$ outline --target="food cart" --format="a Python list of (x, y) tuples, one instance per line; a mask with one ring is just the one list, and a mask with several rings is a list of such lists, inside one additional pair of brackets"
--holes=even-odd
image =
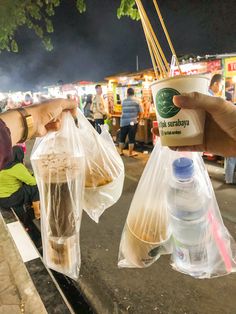
[[(182, 73), (186, 75), (193, 74), (203, 74), (208, 75), (210, 79), (214, 74), (218, 73), (222, 75), (224, 79), (225, 83), (229, 82), (230, 86), (229, 90), (232, 95), (232, 99), (235, 104), (236, 102), (236, 53), (232, 53), (228, 54), (210, 55), (201, 56), (193, 57), (195, 56), (188, 57), (184, 57), (180, 58), (180, 66)], [(177, 75), (180, 73), (177, 67), (174, 70), (174, 74)], [(226, 88), (224, 88), (222, 93), (221, 97), (225, 98), (225, 92)]]
[(122, 101), (126, 98), (127, 90), (130, 87), (134, 88), (135, 93), (135, 97), (138, 98), (143, 109), (143, 113), (142, 118), (138, 126), (136, 137), (136, 141), (141, 142), (147, 144), (152, 142), (152, 136), (151, 131), (152, 125), (152, 121), (156, 120), (156, 116), (154, 108), (150, 86), (154, 79), (154, 72), (151, 68), (143, 71), (131, 73), (127, 72), (121, 73), (111, 76), (105, 78), (106, 81), (108, 81), (108, 104), (109, 112), (111, 119), (111, 133), (115, 141), (116, 140), (117, 132), (120, 127), (120, 119), (122, 111)]

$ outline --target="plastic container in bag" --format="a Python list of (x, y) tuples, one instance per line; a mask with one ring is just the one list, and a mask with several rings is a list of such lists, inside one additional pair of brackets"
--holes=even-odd
[(166, 179), (165, 174), (165, 167), (160, 168), (158, 164), (162, 161), (159, 159), (164, 157), (160, 155), (160, 146), (156, 145), (142, 175), (132, 201), (124, 229), (122, 234), (119, 252), (118, 267), (136, 267), (141, 268), (149, 266), (157, 260), (161, 254), (171, 252), (168, 244), (171, 234), (169, 224), (169, 217), (165, 195), (162, 190), (160, 184), (165, 184)]
[(197, 278), (210, 278), (225, 275), (236, 271), (236, 249), (235, 242), (224, 225), (215, 196), (211, 182), (204, 163), (199, 153), (192, 153), (170, 152), (172, 158), (170, 168), (170, 175), (168, 199), (168, 206), (170, 214), (170, 221), (173, 237), (172, 235), (173, 244), (172, 265), (174, 269)]
[(77, 135), (77, 129), (73, 119), (69, 113), (65, 113), (63, 119), (63, 124), (61, 130), (49, 133), (44, 137), (36, 140), (31, 156), (31, 160), (39, 189), (41, 206), (41, 229), (43, 244), (43, 257), (45, 264), (49, 267), (74, 279), (78, 278), (80, 263), (79, 233), (82, 214), (82, 207), (84, 180), (84, 156), (82, 148)]
[(210, 230), (207, 218), (209, 199), (209, 193), (207, 188), (200, 182), (194, 172), (194, 164), (192, 159), (184, 157), (175, 160), (172, 164), (173, 173), (170, 181), (169, 182), (169, 189), (167, 195), (167, 199), (170, 215), (170, 222), (173, 235), (173, 247), (174, 251), (172, 256), (176, 267), (180, 270), (184, 272), (190, 273), (195, 276), (200, 276), (204, 274), (208, 271), (208, 260), (206, 247), (207, 247), (210, 241)]
[(207, 170), (200, 154), (193, 152), (183, 152), (173, 151), (157, 143), (144, 170), (133, 198), (122, 235), (120, 245), (118, 263), (118, 267), (146, 267), (151, 265), (163, 254), (171, 254), (171, 265), (176, 270), (197, 278), (211, 278), (225, 275), (236, 271), (236, 243), (224, 225)]
[(99, 218), (105, 210), (117, 202), (121, 195), (123, 189), (124, 179), (124, 165), (122, 159), (118, 153), (106, 126), (101, 126), (102, 132), (100, 136), (83, 115), (80, 111), (78, 117), (78, 134), (84, 149), (85, 155), (85, 184), (83, 208), (87, 213), (95, 222), (99, 222)]

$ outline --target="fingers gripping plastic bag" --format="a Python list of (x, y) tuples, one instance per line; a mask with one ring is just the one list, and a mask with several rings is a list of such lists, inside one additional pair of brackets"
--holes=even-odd
[(141, 268), (150, 266), (153, 263), (163, 254), (171, 253), (171, 247), (169, 244), (171, 233), (169, 223), (169, 215), (168, 213), (165, 192), (167, 185), (166, 170), (168, 155), (162, 154), (162, 150), (160, 146), (156, 145), (152, 153), (141, 177), (133, 198), (122, 235), (119, 252), (118, 267), (136, 267)]
[(168, 151), (171, 156), (168, 175), (169, 182), (167, 190), (167, 201), (170, 218), (170, 225), (172, 233), (172, 237), (173, 251), (171, 259), (173, 268), (179, 271), (197, 278), (210, 278), (225, 275), (236, 271), (236, 249), (235, 242), (224, 225), (209, 176), (205, 165), (199, 153), (185, 153)]
[(101, 126), (103, 132), (99, 135), (83, 115), (80, 111), (78, 117), (78, 134), (83, 146), (86, 158), (85, 161), (85, 184), (83, 208), (91, 218), (96, 222), (98, 222), (100, 217), (105, 210), (117, 202), (121, 195), (123, 189), (124, 179), (124, 165), (122, 159), (118, 153), (106, 126)]
[(224, 225), (215, 196), (211, 182), (204, 163), (199, 153), (191, 153), (175, 152), (157, 144), (146, 166), (132, 201), (122, 236), (120, 246), (118, 267), (148, 267), (159, 258), (161, 254), (171, 253), (171, 265), (176, 270), (197, 278), (211, 278), (235, 272), (236, 268), (236, 247), (233, 239)]
[(43, 244), (43, 258), (45, 263), (48, 267), (64, 274), (74, 279), (78, 278), (80, 263), (79, 233), (82, 215), (82, 205), (84, 181), (84, 155), (77, 133), (77, 129), (73, 119), (69, 113), (65, 113), (63, 117), (62, 128), (56, 132), (49, 132), (44, 138), (37, 138), (32, 152), (31, 159), (40, 194), (41, 210), (41, 229)]

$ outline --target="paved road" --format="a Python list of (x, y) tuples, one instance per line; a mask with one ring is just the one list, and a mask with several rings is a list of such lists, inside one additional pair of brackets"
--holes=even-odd
[[(117, 269), (117, 260), (120, 238), (132, 197), (143, 169), (148, 158), (146, 155), (141, 155), (136, 159), (124, 157), (126, 172), (126, 179), (123, 194), (119, 202), (105, 212), (101, 219), (99, 225), (93, 222), (84, 213), (81, 230), (82, 265), (79, 284), (88, 298), (96, 308), (98, 313), (104, 314), (121, 313), (146, 314), (156, 313), (167, 314), (236, 314), (236, 274), (209, 280), (197, 280), (172, 270), (169, 264), (170, 256), (163, 256), (153, 265), (146, 269)], [(208, 164), (209, 171), (225, 223), (236, 240), (236, 208), (235, 187), (225, 186), (222, 167)]]
[[(123, 194), (119, 202), (105, 213), (98, 225), (89, 220), (85, 213), (83, 219), (81, 233), (82, 266), (81, 275), (82, 284), (89, 287), (89, 292), (93, 301), (100, 307), (100, 313), (104, 313), (104, 309), (107, 309), (107, 313), (120, 313), (149, 314), (153, 313), (172, 314), (179, 314), (183, 313), (190, 314), (236, 314), (236, 308), (236, 274), (216, 279), (206, 280), (197, 280), (172, 270), (169, 264), (169, 256), (163, 256), (153, 265), (146, 269), (126, 269), (118, 270), (117, 265), (117, 257), (121, 233), (135, 188), (145, 162), (146, 155), (138, 160), (124, 158), (127, 175)], [(235, 211), (236, 203), (234, 188), (223, 185), (223, 169), (215, 166), (209, 166), (218, 201), (221, 206), (225, 224), (236, 239)]]

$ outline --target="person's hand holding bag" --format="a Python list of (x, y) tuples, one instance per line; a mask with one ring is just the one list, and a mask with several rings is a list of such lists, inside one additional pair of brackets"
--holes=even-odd
[[(71, 111), (72, 115), (76, 117), (77, 105), (76, 101), (69, 99), (54, 99), (50, 100), (47, 100), (44, 102), (25, 108), (24, 109), (27, 114), (32, 116), (32, 124), (30, 132), (27, 131), (28, 137), (27, 135), (27, 140), (36, 137), (44, 136), (47, 132), (52, 130), (55, 131), (59, 130), (61, 126), (61, 115), (63, 111)], [(0, 115), (0, 119), (3, 121), (10, 131), (10, 134), (12, 145), (14, 145), (22, 140), (26, 131), (24, 120), (18, 110), (10, 110)]]
[(61, 126), (62, 112), (65, 111), (71, 111), (72, 116), (76, 117), (77, 108), (77, 104), (75, 100), (69, 99), (52, 99), (39, 104), (27, 108), (27, 110), (32, 116), (34, 121), (35, 129), (35, 136), (43, 136), (49, 131), (55, 131), (59, 130)]

